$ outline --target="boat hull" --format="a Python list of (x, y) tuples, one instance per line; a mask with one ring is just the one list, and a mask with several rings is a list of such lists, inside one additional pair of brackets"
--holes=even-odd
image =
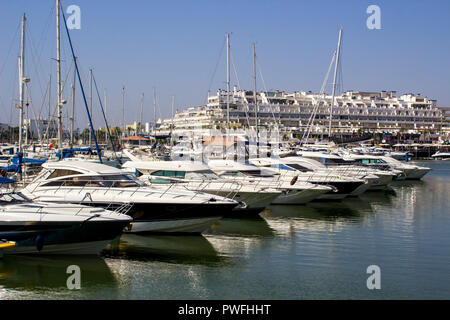
[(305, 204), (317, 198), (325, 193), (329, 192), (329, 190), (323, 189), (307, 189), (303, 190), (297, 191), (292, 191), (281, 195), (276, 198), (272, 203), (278, 205), (294, 205)]
[(319, 200), (341, 200), (349, 196), (354, 192), (358, 193), (357, 189), (361, 187), (365, 188), (367, 185), (363, 182), (357, 182), (359, 181), (351, 182), (338, 182), (340, 181), (325, 182), (317, 181), (319, 182), (311, 181), (311, 183), (325, 185), (333, 187), (335, 190), (329, 192), (322, 195), (317, 198)]
[(369, 190), (382, 190), (386, 188), (393, 180), (394, 176), (392, 175), (383, 175), (379, 174), (381, 175), (377, 175), (379, 179), (374, 181), (371, 185), (370, 184)]
[(15, 242), (16, 246), (12, 248), (4, 250), (4, 254), (50, 254), (54, 253), (63, 254), (98, 254), (105, 248), (106, 244), (121, 234), (123, 230), (130, 222), (129, 220), (103, 221), (88, 220), (83, 222), (51, 222), (33, 221), (16, 223), (4, 222), (0, 222), (0, 238)]
[(34, 246), (17, 246), (13, 248), (4, 250), (4, 254), (13, 254), (20, 255), (24, 254), (55, 255), (97, 255), (101, 253), (112, 240), (101, 240), (103, 241), (83, 242), (77, 243), (63, 244), (47, 245), (40, 251)]
[(215, 217), (197, 218), (183, 219), (161, 220), (158, 221), (156, 220), (149, 221), (139, 220), (132, 222), (130, 226), (125, 229), (125, 233), (150, 233), (173, 234), (175, 233), (180, 234), (200, 234), (207, 230), (219, 220), (221, 219), (221, 216), (217, 216)]
[(411, 169), (405, 170), (406, 179), (409, 180), (419, 180), (428, 173), (431, 169), (427, 168), (417, 168), (415, 169)]
[[(236, 213), (240, 212), (244, 212), (247, 214), (257, 214), (264, 210), (268, 206), (280, 195), (280, 192), (264, 192), (260, 193), (256, 192), (238, 192), (231, 198), (234, 200), (239, 202), (241, 204), (232, 209), (234, 210), (225, 216), (227, 217), (232, 216), (236, 216)], [(218, 192), (218, 195), (226, 197), (230, 193), (226, 192)]]
[[(131, 230), (125, 230), (125, 232), (168, 233), (190, 233), (199, 234), (206, 230), (222, 217), (231, 212), (237, 203), (223, 203), (205, 202), (207, 203), (191, 204), (161, 203), (158, 204), (134, 203), (127, 214), (133, 218), (133, 222)], [(97, 202), (95, 203), (83, 203), (83, 204), (103, 207), (111, 210), (122, 205), (122, 203), (113, 204)]]

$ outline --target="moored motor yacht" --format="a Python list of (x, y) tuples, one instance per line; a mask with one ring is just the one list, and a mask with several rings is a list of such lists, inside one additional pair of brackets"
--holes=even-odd
[[(283, 158), (284, 161), (291, 161), (294, 166), (301, 166), (313, 170), (329, 170), (332, 172), (348, 176), (354, 176), (360, 178), (371, 179), (369, 190), (383, 190), (394, 178), (398, 179), (404, 176), (402, 171), (386, 168), (386, 170), (382, 170), (375, 167), (370, 167), (358, 165), (354, 160), (346, 159), (348, 160), (343, 159), (340, 155), (328, 153), (320, 152), (301, 151), (296, 153), (300, 156), (296, 157)], [(378, 178), (373, 179), (374, 175)]]
[(232, 210), (247, 213), (258, 213), (263, 210), (282, 194), (282, 191), (272, 187), (262, 186), (255, 184), (246, 184), (241, 181), (229, 180), (221, 178), (214, 173), (208, 166), (200, 162), (186, 161), (178, 160), (176, 161), (128, 161), (121, 166), (125, 169), (129, 169), (136, 170), (140, 180), (151, 186), (174, 184), (185, 187), (190, 190), (204, 192), (233, 199), (241, 204)]
[(419, 180), (429, 172), (431, 168), (419, 166), (399, 161), (391, 157), (385, 156), (378, 156), (358, 155), (350, 154), (344, 157), (344, 159), (349, 159), (354, 160), (359, 163), (365, 166), (377, 168), (389, 168), (402, 171), (404, 173), (405, 179), (414, 180)]
[(15, 245), (3, 249), (3, 254), (99, 254), (109, 242), (121, 234), (124, 228), (132, 221), (131, 217), (125, 214), (127, 207), (123, 206), (114, 211), (73, 204), (65, 204), (49, 203), (32, 201), (20, 193), (7, 192), (0, 195), (0, 239), (5, 239), (14, 242)]
[(274, 158), (256, 158), (249, 160), (256, 166), (267, 170), (271, 170), (291, 179), (291, 181), (295, 180), (297, 182), (307, 182), (319, 185), (332, 187), (332, 190), (320, 196), (318, 199), (327, 200), (340, 200), (348, 196), (357, 196), (368, 190), (371, 184), (373, 177), (364, 178), (358, 177), (347, 176), (329, 171), (330, 170), (317, 171), (311, 170), (297, 164), (286, 165), (284, 158), (280, 159)]
[(330, 192), (336, 191), (333, 187), (312, 183), (304, 179), (299, 179), (293, 176), (281, 174), (275, 170), (267, 168), (260, 168), (254, 164), (238, 162), (230, 160), (210, 160), (207, 165), (221, 177), (226, 179), (230, 179), (248, 184), (254, 184), (262, 186), (271, 186), (284, 191), (283, 194), (275, 199), (271, 204), (303, 204), (322, 197)]
[(431, 156), (433, 159), (438, 160), (450, 160), (450, 152), (448, 151), (442, 151), (440, 150)]
[(41, 201), (65, 203), (80, 203), (93, 206), (98, 206), (110, 209), (125, 204), (131, 204), (131, 208), (128, 213), (134, 219), (127, 232), (197, 233), (204, 232), (239, 203), (230, 199), (201, 192), (196, 192), (170, 185), (158, 188), (146, 186), (133, 175), (116, 168), (93, 162), (63, 160), (63, 161), (45, 163), (41, 172), (34, 181), (24, 188), (23, 193)]

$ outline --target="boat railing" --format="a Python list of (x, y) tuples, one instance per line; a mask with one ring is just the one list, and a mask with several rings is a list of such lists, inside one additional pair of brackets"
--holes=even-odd
[(123, 215), (125, 215), (130, 211), (133, 206), (133, 203), (124, 203), (122, 204), (114, 210), (110, 210), (113, 211), (115, 213)]
[[(84, 202), (88, 198), (92, 203), (92, 191), (96, 192), (103, 191), (105, 196), (109, 192), (114, 191), (118, 188), (128, 189), (132, 192), (130, 197), (134, 196), (143, 186), (139, 186), (135, 187), (131, 186), (121, 186), (117, 184), (121, 183), (125, 183), (130, 182), (129, 180), (119, 179), (104, 180), (96, 179), (79, 179), (75, 181), (71, 179), (70, 180), (66, 179), (67, 180), (55, 180), (54, 183), (58, 182), (58, 185), (48, 184), (37, 184), (31, 193), (35, 193), (36, 189), (39, 187), (56, 187), (55, 193), (59, 192), (63, 188), (75, 188), (73, 190), (77, 190), (79, 195), (85, 192), (84, 197), (79, 201)], [(43, 196), (38, 196), (34, 198), (37, 199), (41, 198)], [(167, 190), (160, 196), (162, 197), (168, 190)], [(92, 188), (99, 188), (95, 190)]]

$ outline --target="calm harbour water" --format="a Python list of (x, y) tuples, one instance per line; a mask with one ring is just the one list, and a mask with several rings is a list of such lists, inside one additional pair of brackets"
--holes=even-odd
[[(273, 206), (258, 219), (224, 219), (204, 236), (149, 236), (123, 235), (118, 243), (102, 257), (30, 257), (8, 256), (0, 261), (0, 299), (450, 299), (450, 161), (429, 161), (420, 163), (434, 169), (420, 181), (395, 182), (389, 192), (370, 192), (341, 202), (313, 203), (303, 206)], [(369, 265), (378, 265), (381, 269), (381, 290), (368, 290), (366, 286), (367, 275), (366, 270)], [(69, 290), (66, 286), (68, 265), (78, 265), (81, 269), (81, 290)]]

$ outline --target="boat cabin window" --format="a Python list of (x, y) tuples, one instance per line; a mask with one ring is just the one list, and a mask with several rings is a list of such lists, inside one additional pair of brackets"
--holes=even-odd
[(49, 179), (65, 176), (77, 175), (82, 174), (82, 172), (74, 171), (75, 170), (61, 169), (56, 169), (46, 178)]
[(152, 176), (156, 176), (171, 177), (184, 179), (185, 177), (186, 172), (184, 171), (174, 171), (164, 170), (160, 170), (151, 173)]
[(119, 188), (132, 187), (137, 187), (145, 185), (136, 179), (131, 175), (107, 175), (105, 176), (81, 176), (71, 177), (55, 181), (49, 182), (42, 186), (46, 186), (79, 187), (115, 187)]
[(200, 170), (198, 171), (186, 172), (186, 179), (199, 180), (213, 180), (218, 179), (218, 177), (213, 171), (209, 170)]
[(288, 166), (302, 172), (312, 172), (313, 170), (300, 165), (295, 163), (290, 163), (286, 165)]
[(220, 175), (224, 177), (245, 177), (247, 176), (243, 173), (239, 171), (227, 171), (221, 174)]
[(31, 201), (29, 199), (22, 194), (17, 192), (12, 192), (14, 193), (6, 193), (0, 194), (0, 204), (5, 203), (18, 203)]
[(240, 172), (244, 174), (248, 177), (272, 177), (273, 175), (272, 173), (264, 172), (260, 171), (262, 170), (256, 169), (258, 170), (250, 170), (242, 171)]
[(342, 159), (337, 159), (325, 158), (325, 164), (348, 164), (349, 162), (349, 161)]
[(361, 163), (364, 164), (379, 164), (386, 163), (383, 160), (379, 159), (361, 159)]

